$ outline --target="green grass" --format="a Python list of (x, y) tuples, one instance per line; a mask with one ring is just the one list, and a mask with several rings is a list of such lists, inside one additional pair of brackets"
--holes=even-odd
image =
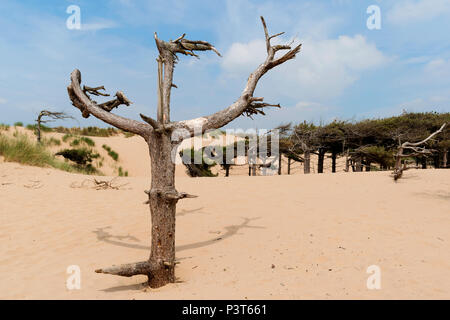
[(70, 142), (70, 146), (74, 147), (79, 146), (82, 144), (86, 144), (88, 146), (93, 147), (95, 146), (95, 142), (91, 139), (87, 137), (78, 137), (71, 134), (65, 134), (62, 139), (64, 142), (68, 142), (70, 139), (74, 139)]
[(54, 146), (52, 145), (60, 146), (61, 144), (61, 140), (57, 139), (53, 137), (52, 137), (49, 139), (44, 138), (43, 141), (44, 145), (48, 147), (49, 146)]
[(118, 153), (113, 150), (107, 145), (104, 144), (102, 147), (108, 152), (108, 155), (116, 161), (118, 161), (118, 157), (119, 157)]
[(73, 135), (71, 134), (66, 134), (62, 137), (62, 141), (65, 142), (67, 142), (69, 139), (73, 137)]
[[(53, 129), (42, 124), (40, 125), (41, 131), (42, 132), (52, 132), (53, 130)], [(27, 129), (35, 131), (36, 130), (36, 126), (38, 125), (34, 124), (28, 124), (26, 127)]]
[(10, 126), (6, 124), (0, 124), (0, 130), (3, 130), (8, 131)]
[(54, 155), (46, 149), (45, 145), (36, 143), (36, 142), (30, 140), (26, 134), (18, 134), (12, 138), (0, 134), (0, 154), (4, 157), (6, 161), (15, 162), (28, 165), (42, 167), (50, 167), (69, 172), (76, 172), (90, 174), (89, 170), (76, 166), (70, 164), (56, 159)]
[(120, 130), (125, 137), (125, 138), (129, 138), (134, 136), (135, 134), (133, 133), (121, 130)]
[(121, 177), (125, 176), (126, 178), (128, 175), (128, 171), (123, 171), (122, 167), (119, 167), (118, 172), (119, 176)]
[(60, 133), (64, 133), (73, 135), (84, 136), (89, 136), (108, 137), (116, 135), (118, 135), (120, 131), (118, 129), (110, 127), (110, 128), (87, 127), (83, 128), (75, 127), (71, 128), (67, 128), (59, 126), (60, 127), (53, 128), (53, 131)]
[(89, 146), (93, 147), (94, 145), (95, 147), (95, 142), (91, 139), (87, 137), (81, 137), (80, 140)]

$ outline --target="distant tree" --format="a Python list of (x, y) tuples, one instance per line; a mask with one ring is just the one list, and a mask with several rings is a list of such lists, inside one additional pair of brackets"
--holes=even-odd
[[(37, 124), (36, 129), (37, 140), (39, 144), (41, 141), (41, 124), (51, 122), (56, 120), (73, 119), (73, 117), (63, 112), (53, 112), (46, 110), (42, 110), (39, 114), (36, 120)], [(43, 120), (44, 117), (49, 118), (49, 120)]]
[(299, 124), (294, 127), (292, 139), (294, 143), (303, 153), (304, 173), (309, 175), (311, 166), (310, 164), (311, 160), (311, 153), (317, 148), (316, 143), (317, 142), (316, 135), (317, 133), (315, 124), (305, 122)]

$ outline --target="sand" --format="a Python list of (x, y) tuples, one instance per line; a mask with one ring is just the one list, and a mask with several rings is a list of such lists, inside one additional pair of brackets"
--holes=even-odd
[[(149, 187), (147, 159), (134, 158), (136, 169), (128, 162), (129, 171), (143, 175), (118, 179), (120, 183), (129, 183), (121, 190), (93, 190), (70, 187), (73, 182), (80, 183), (89, 177), (50, 169), (24, 166), (13, 163), (0, 163), (0, 299), (435, 299), (450, 299), (450, 170), (409, 170), (398, 183), (394, 183), (388, 172), (375, 172), (269, 176), (239, 176), (208, 178), (177, 177), (177, 189), (200, 196), (180, 201), (177, 210), (177, 282), (158, 289), (147, 289), (142, 284), (146, 278), (141, 276), (127, 278), (93, 273), (96, 268), (143, 260), (148, 257), (150, 238), (150, 217), (143, 190)], [(69, 265), (79, 265), (81, 272), (81, 290), (66, 289), (67, 269)], [(379, 265), (381, 272), (381, 290), (369, 290), (366, 285), (370, 265)], [(108, 138), (110, 146), (115, 146), (114, 138)]]

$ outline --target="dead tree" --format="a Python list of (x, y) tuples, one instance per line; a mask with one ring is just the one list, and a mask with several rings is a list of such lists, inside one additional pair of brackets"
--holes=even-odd
[[(46, 110), (42, 110), (39, 114), (37, 119), (36, 120), (37, 123), (36, 128), (37, 142), (40, 143), (41, 141), (41, 124), (51, 122), (56, 120), (73, 119), (73, 117), (63, 112), (53, 112)], [(44, 120), (41, 118), (46, 117), (50, 118), (50, 120)]]
[[(432, 153), (434, 151), (423, 146), (426, 142), (433, 138), (436, 135), (443, 131), (447, 123), (444, 123), (440, 128), (440, 129), (436, 131), (423, 140), (415, 143), (407, 142), (402, 143), (399, 139), (399, 145), (397, 153), (395, 155), (395, 163), (394, 167), (393, 176), (395, 181), (402, 177), (403, 172), (407, 170), (416, 167), (408, 167), (406, 161), (403, 160), (406, 158), (416, 156), (426, 156)], [(411, 151), (406, 153), (405, 151)]]
[[(221, 128), (241, 115), (249, 115), (260, 113), (263, 107), (275, 106), (264, 102), (262, 98), (253, 96), (256, 87), (261, 77), (274, 67), (294, 58), (301, 48), (301, 43), (293, 48), (289, 45), (272, 45), (270, 40), (283, 33), (269, 36), (264, 18), (261, 17), (265, 35), (267, 57), (248, 78), (246, 85), (239, 98), (227, 108), (210, 115), (183, 121), (170, 121), (170, 100), (172, 87), (177, 87), (172, 83), (174, 67), (178, 59), (177, 54), (188, 55), (198, 57), (196, 51), (213, 51), (220, 55), (216, 49), (208, 42), (186, 40), (184, 34), (179, 38), (167, 42), (158, 38), (156, 32), (154, 37), (159, 53), (157, 60), (158, 66), (158, 95), (157, 118), (153, 119), (141, 114), (143, 122), (122, 117), (111, 113), (112, 108), (124, 104), (129, 106), (130, 102), (121, 91), (116, 94), (117, 99), (103, 104), (98, 104), (90, 98), (89, 94), (97, 94), (100, 88), (81, 88), (81, 72), (76, 69), (71, 74), (71, 83), (68, 87), (68, 93), (73, 105), (80, 110), (85, 118), (91, 115), (105, 122), (122, 130), (142, 136), (148, 145), (151, 162), (151, 190), (146, 191), (151, 212), (152, 235), (150, 256), (146, 261), (110, 267), (96, 270), (97, 273), (104, 273), (128, 277), (136, 275), (147, 275), (149, 287), (156, 288), (175, 281), (175, 221), (176, 205), (179, 200), (194, 197), (186, 193), (175, 190), (175, 162), (172, 158), (172, 149), (177, 147), (184, 139), (203, 134), (205, 131)], [(275, 57), (275, 53), (282, 50), (288, 51), (279, 57)]]

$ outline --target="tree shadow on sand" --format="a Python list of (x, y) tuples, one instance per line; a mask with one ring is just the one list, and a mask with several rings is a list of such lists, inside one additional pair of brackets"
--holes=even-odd
[[(261, 218), (257, 217), (255, 218), (243, 218), (244, 220), (241, 224), (235, 225), (225, 226), (224, 228), (226, 231), (218, 236), (208, 240), (177, 246), (176, 249), (177, 252), (185, 250), (194, 249), (211, 245), (216, 243), (219, 241), (224, 240), (238, 234), (238, 231), (244, 228), (265, 229), (265, 227), (257, 226), (252, 226), (248, 224), (252, 221)], [(146, 250), (150, 250), (150, 246), (128, 243), (122, 240), (128, 240), (136, 242), (140, 242), (137, 238), (128, 234), (129, 235), (114, 235), (104, 230), (111, 228), (109, 225), (108, 227), (98, 228), (92, 233), (95, 233), (98, 241), (102, 241), (110, 244), (129, 248)]]
[[(261, 229), (265, 229), (265, 227), (259, 226), (252, 226), (248, 224), (254, 220), (260, 219), (260, 217), (253, 218), (241, 218), (245, 221), (238, 225), (232, 225), (223, 227), (226, 231), (222, 234), (212, 239), (188, 244), (175, 247), (177, 252), (185, 250), (200, 248), (214, 244), (238, 234), (239, 230), (246, 228)], [(137, 249), (150, 250), (151, 247), (137, 244), (131, 244), (121, 241), (124, 240), (139, 241), (138, 239), (130, 235), (122, 236), (113, 235), (104, 230), (112, 227), (97, 228), (94, 232), (97, 236), (97, 240), (111, 244), (124, 247)], [(103, 289), (104, 292), (113, 292), (133, 290), (141, 290), (146, 287), (146, 283), (137, 283), (139, 284), (124, 285)]]

